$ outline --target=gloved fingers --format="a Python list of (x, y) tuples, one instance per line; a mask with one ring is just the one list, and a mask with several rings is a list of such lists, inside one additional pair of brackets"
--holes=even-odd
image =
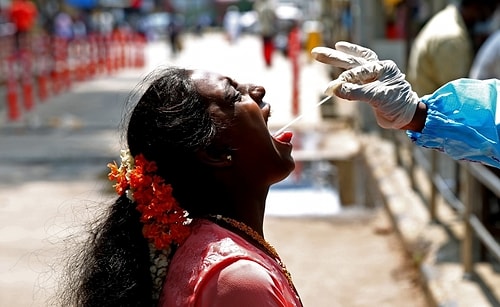
[(369, 92), (372, 87), (365, 84), (361, 84), (351, 83), (337, 79), (333, 81), (329, 84), (325, 93), (328, 95), (335, 95), (338, 97), (349, 100), (356, 100), (366, 102), (370, 102), (372, 98), (373, 94)]
[[(338, 79), (336, 79), (328, 83), (326, 90), (325, 89), (324, 93), (329, 96), (338, 95), (339, 88), (342, 86), (343, 81)], [(345, 97), (340, 97), (343, 98)]]
[(312, 49), (311, 54), (315, 60), (327, 64), (344, 69), (349, 69), (363, 65), (369, 62), (362, 57), (354, 56), (331, 48), (325, 47), (316, 47)]
[(350, 99), (349, 97), (339, 96), (340, 95), (346, 95), (347, 93), (343, 92), (343, 89), (349, 89), (355, 85), (361, 85), (369, 83), (379, 79), (383, 66), (378, 62), (373, 62), (347, 70), (341, 73), (338, 78), (332, 81), (328, 84), (324, 94), (330, 95), (334, 94), (342, 98)]
[(383, 102), (378, 101), (377, 97), (379, 93), (378, 85), (373, 83), (367, 84), (363, 84), (343, 83), (337, 87), (335, 93), (338, 97), (352, 101), (360, 101), (368, 104), (373, 108), (377, 122), (379, 126), (386, 129), (393, 128), (400, 128), (407, 124), (411, 119), (409, 119), (405, 116), (400, 115), (400, 108), (404, 108), (403, 104), (399, 108), (391, 109), (383, 109)]
[(368, 61), (378, 61), (378, 55), (372, 50), (365, 47), (344, 41), (340, 41), (335, 44), (335, 49), (339, 51), (343, 52), (349, 55), (357, 57), (360, 57)]
[(391, 60), (382, 60), (384, 61), (379, 61), (382, 68), (380, 68), (380, 74), (383, 75), (384, 80), (390, 80), (394, 81), (403, 80), (405, 79), (405, 75), (401, 72), (399, 68), (395, 62)]
[(382, 62), (370, 62), (366, 64), (345, 71), (339, 75), (338, 79), (347, 82), (357, 84), (364, 84), (372, 82), (379, 79), (383, 75), (384, 71), (384, 66)]

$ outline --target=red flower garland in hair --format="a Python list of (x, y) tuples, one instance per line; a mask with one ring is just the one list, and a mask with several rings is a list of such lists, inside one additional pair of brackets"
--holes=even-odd
[(134, 159), (128, 150), (122, 150), (121, 155), (122, 162), (119, 168), (115, 162), (107, 164), (110, 169), (108, 177), (110, 181), (115, 181), (114, 187), (118, 195), (122, 195), (126, 193), (128, 198), (135, 202), (137, 205), (136, 209), (142, 214), (140, 219), (143, 224), (143, 233), (144, 237), (154, 244), (156, 249), (161, 250), (168, 248), (173, 243), (178, 245), (182, 244), (190, 232), (189, 222), (186, 211), (182, 209), (172, 195), (172, 188), (170, 184), (165, 184), (163, 179), (155, 173), (157, 169), (156, 163), (149, 161), (141, 154), (137, 155)]

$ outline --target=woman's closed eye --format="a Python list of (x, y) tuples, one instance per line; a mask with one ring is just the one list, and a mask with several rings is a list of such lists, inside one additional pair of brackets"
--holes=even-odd
[(234, 91), (236, 92), (232, 95), (232, 99), (231, 100), (233, 103), (238, 102), (242, 100), (242, 96), (241, 92), (237, 91)]

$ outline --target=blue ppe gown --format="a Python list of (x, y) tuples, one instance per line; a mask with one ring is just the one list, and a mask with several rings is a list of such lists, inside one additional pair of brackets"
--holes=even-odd
[(459, 79), (446, 84), (431, 94), (421, 97), (421, 101), (427, 105), (427, 119), (422, 132), (407, 131), (407, 134), (416, 145), (444, 152), (455, 160), (466, 160), (481, 163), (495, 167), (500, 169), (500, 80), (496, 79), (483, 80), (469, 79)]

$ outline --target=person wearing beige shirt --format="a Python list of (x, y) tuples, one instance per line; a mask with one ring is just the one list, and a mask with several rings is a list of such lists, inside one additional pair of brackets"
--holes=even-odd
[(418, 34), (411, 48), (407, 70), (407, 78), (418, 95), (430, 94), (449, 81), (468, 76), (474, 55), (474, 48), (471, 36), (472, 28), (479, 22), (484, 21), (491, 17), (499, 1), (495, 0), (463, 0), (456, 4), (450, 4), (431, 18)]

